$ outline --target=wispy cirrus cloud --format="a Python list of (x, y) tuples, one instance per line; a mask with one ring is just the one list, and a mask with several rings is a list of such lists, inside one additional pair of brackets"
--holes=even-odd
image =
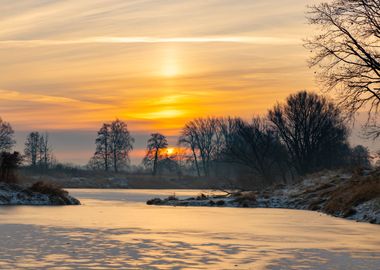
[(75, 104), (73, 103), (78, 103), (81, 101), (71, 98), (64, 97), (58, 96), (52, 96), (44, 94), (37, 94), (23, 93), (18, 91), (1, 89), (0, 90), (1, 101), (18, 101), (16, 102), (24, 101), (40, 103), (53, 104), (59, 104), (68, 103)]
[(239, 36), (195, 37), (125, 37), (103, 36), (91, 37), (84, 38), (59, 40), (57, 39), (40, 39), (18, 40), (0, 40), (0, 46), (5, 47), (27, 47), (50, 46), (69, 45), (92, 44), (122, 44), (145, 43), (240, 43), (260, 45), (293, 45), (302, 43), (299, 39), (289, 38), (271, 37), (259, 36), (255, 37), (245, 36)]
[[(79, 156), (86, 163), (94, 148), (93, 142), (97, 130), (103, 121), (109, 121), (117, 117), (127, 121), (132, 133), (157, 131), (169, 135), (176, 135), (185, 122), (195, 117), (210, 115), (224, 115), (241, 116), (248, 119), (254, 114), (265, 113), (267, 108), (293, 91), (306, 88), (313, 89), (313, 75), (306, 65), (306, 53), (302, 48), (301, 41), (310, 31), (304, 19), (305, 6), (319, 0), (207, 0), (182, 1), (178, 0), (69, 0), (65, 1), (35, 0), (23, 1), (1, 0), (0, 11), (0, 116), (12, 123), (16, 131), (45, 130), (55, 132), (52, 136), (55, 151), (59, 159), (70, 161)], [(145, 137), (135, 149), (144, 149), (146, 142)], [(22, 150), (24, 137), (24, 133), (19, 139)]]

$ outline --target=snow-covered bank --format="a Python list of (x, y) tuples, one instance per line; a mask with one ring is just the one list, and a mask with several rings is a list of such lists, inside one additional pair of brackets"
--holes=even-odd
[(68, 194), (68, 192), (60, 189), (50, 189), (43, 185), (34, 185), (28, 188), (23, 187), (19, 185), (3, 183), (0, 183), (0, 205), (79, 205), (80, 201), (73, 197)]
[(372, 171), (353, 176), (348, 174), (330, 172), (312, 176), (304, 179), (302, 182), (290, 185), (280, 185), (274, 186), (262, 191), (254, 191), (236, 192), (226, 195), (208, 195), (200, 194), (199, 196), (185, 199), (179, 199), (174, 196), (171, 196), (165, 199), (155, 198), (147, 201), (147, 204), (154, 205), (191, 206), (243, 207), (262, 208), (282, 208), (318, 211), (338, 217), (373, 223), (380, 224), (380, 171)]

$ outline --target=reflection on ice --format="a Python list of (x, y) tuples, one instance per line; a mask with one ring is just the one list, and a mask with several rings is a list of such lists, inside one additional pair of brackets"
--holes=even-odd
[[(158, 194), (164, 196), (170, 195), (174, 191), (135, 191), (131, 190), (119, 191), (82, 190), (73, 192), (84, 204), (83, 206), (67, 207), (33, 207), (1, 208), (0, 213), (0, 269), (191, 269), (380, 269), (380, 226), (360, 223), (330, 217), (312, 212), (269, 209), (185, 208), (147, 206), (142, 202), (147, 198)], [(195, 191), (181, 191), (186, 196)]]

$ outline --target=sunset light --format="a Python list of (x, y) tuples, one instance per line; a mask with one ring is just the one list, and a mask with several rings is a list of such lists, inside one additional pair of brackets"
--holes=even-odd
[(0, 269), (155, 269), (159, 270), (256, 269), (260, 270), (289, 269), (380, 269), (380, 0), (60, 0), (0, 0)]
[(175, 59), (172, 59), (168, 58), (170, 59), (165, 59), (165, 60), (162, 67), (162, 75), (165, 77), (173, 77), (179, 74), (179, 69), (178, 67)]
[[(49, 130), (66, 130), (79, 129), (88, 131), (97, 129), (99, 122), (119, 117), (127, 121), (132, 129), (148, 132), (153, 128), (170, 131), (173, 135), (179, 131), (184, 121), (203, 115), (224, 115), (227, 105), (230, 113), (249, 119), (255, 114), (262, 114), (276, 99), (282, 100), (290, 93), (302, 88), (314, 88), (313, 73), (306, 68), (307, 52), (302, 49), (302, 41), (308, 28), (303, 22), (300, 9), (295, 8), (292, 12), (298, 16), (290, 16), (274, 22), (276, 27), (263, 25), (240, 31), (239, 27), (260, 24), (261, 17), (252, 16), (252, 12), (280, 18), (273, 7), (276, 1), (272, 0), (266, 5), (256, 5), (255, 2), (234, 4), (231, 11), (230, 3), (205, 5), (200, 1), (172, 5), (158, 1), (150, 4), (142, 2), (131, 3), (115, 0), (120, 8), (114, 9), (108, 4), (85, 0), (76, 5), (68, 2), (52, 2), (37, 9), (19, 9), (11, 0), (0, 24), (0, 56), (2, 60), (0, 90), (2, 94), (0, 105), (3, 111), (2, 116), (12, 122), (20, 130), (40, 129)], [(156, 14), (166, 14), (165, 19), (152, 21), (148, 18)], [(16, 107), (28, 112), (28, 119), (22, 116)], [(213, 15), (212, 24), (203, 23), (210, 20), (207, 15), (210, 11)], [(50, 24), (54, 26), (55, 32), (46, 30)], [(289, 72), (296, 74), (297, 80), (289, 76)], [(99, 14), (91, 16), (80, 16), (83, 14)], [(180, 20), (175, 14), (183, 14)], [(299, 28), (292, 27), (299, 22)], [(230, 22), (224, 19), (230, 17)]]
[(169, 149), (168, 147), (166, 151), (169, 156), (175, 154), (175, 148), (171, 147), (169, 147)]
[[(145, 136), (153, 129), (174, 136), (178, 135), (184, 123), (196, 117), (232, 115), (249, 119), (256, 115), (265, 115), (268, 108), (278, 101), (284, 100), (288, 94), (303, 89), (319, 90), (312, 70), (307, 67), (308, 51), (303, 48), (302, 41), (312, 29), (304, 21), (303, 7), (311, 1), (289, 1), (286, 12), (289, 16), (278, 16), (277, 0), (270, 0), (264, 6), (253, 1), (241, 3), (206, 4), (201, 1), (174, 4), (157, 2), (147, 3), (138, 1), (131, 3), (115, 0), (119, 8), (114, 9), (107, 3), (83, 0), (78, 4), (67, 2), (51, 2), (36, 9), (20, 8), (11, 1), (7, 1), (8, 5), (0, 24), (0, 56), (2, 60), (0, 88), (1, 97), (0, 101), (1, 117), (12, 122), (15, 128), (23, 133), (36, 129), (60, 133), (68, 132), (80, 137), (74, 130), (90, 133), (98, 129), (99, 123), (117, 118), (125, 120), (131, 129)], [(57, 140), (57, 156), (68, 157), (67, 149)], [(82, 163), (86, 163), (88, 158), (84, 153), (92, 151), (89, 144), (85, 150), (80, 150), (73, 156), (81, 156)], [(265, 24), (263, 18), (251, 14), (266, 14), (266, 17), (277, 18), (271, 25)], [(51, 32), (48, 26), (54, 26), (55, 31)], [(157, 15), (162, 19), (150, 20)], [(88, 13), (94, 16), (81, 16)], [(212, 13), (212, 19), (207, 15)]]

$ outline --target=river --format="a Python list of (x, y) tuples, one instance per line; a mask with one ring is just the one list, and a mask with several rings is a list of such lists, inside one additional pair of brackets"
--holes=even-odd
[(199, 194), (200, 190), (102, 190), (78, 189), (69, 191), (83, 203), (79, 206), (12, 206), (0, 208), (0, 269), (219, 269), (360, 269), (371, 270), (380, 269), (380, 226), (336, 218), (315, 212), (278, 209), (249, 209), (237, 208), (149, 206), (144, 203), (148, 198), (163, 197), (174, 194), (181, 197)]

